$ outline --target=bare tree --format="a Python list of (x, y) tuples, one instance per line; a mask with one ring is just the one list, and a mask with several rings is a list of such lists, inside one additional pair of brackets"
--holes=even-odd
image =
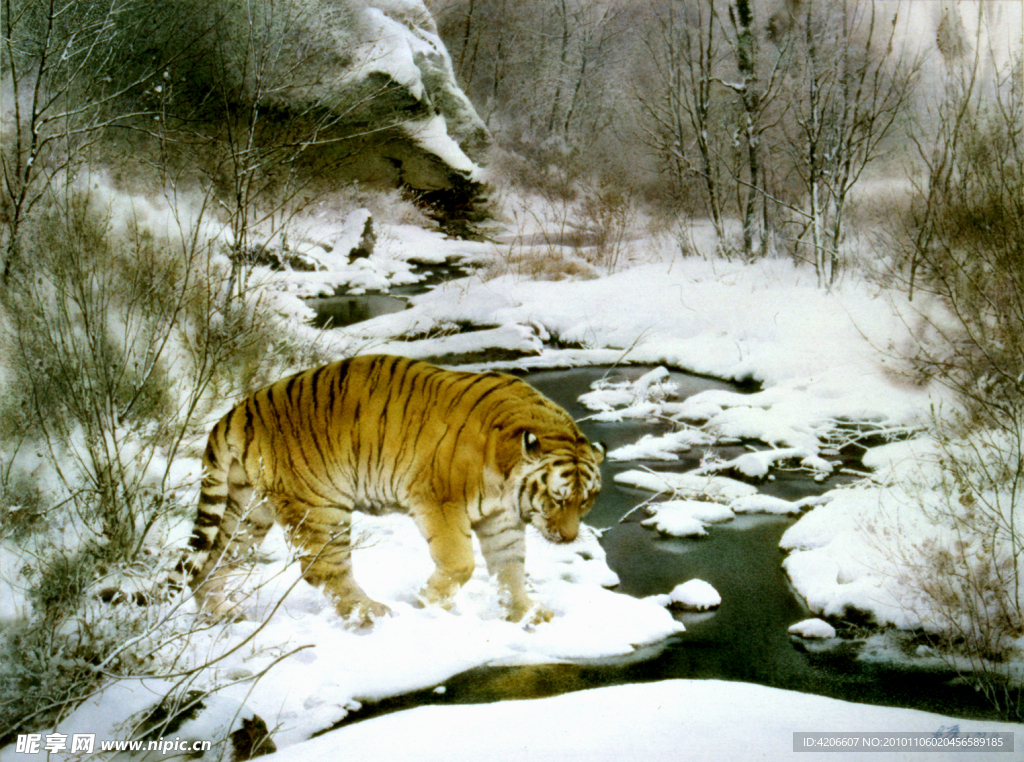
[(740, 107), (739, 123), (736, 128), (737, 143), (741, 146), (745, 176), (737, 176), (738, 187), (742, 189), (740, 201), (743, 227), (743, 254), (748, 260), (766, 251), (770, 224), (765, 184), (766, 172), (763, 163), (763, 137), (774, 125), (770, 118), (770, 113), (779, 93), (779, 86), (787, 61), (787, 46), (780, 47), (766, 61), (762, 55), (762, 48), (752, 0), (731, 0), (728, 11), (733, 34), (729, 37), (736, 65), (737, 79), (730, 81), (716, 80), (737, 94)]
[(835, 283), (840, 268), (839, 250), (844, 234), (845, 214), (851, 191), (869, 165), (885, 153), (886, 143), (894, 134), (915, 94), (914, 86), (921, 68), (921, 56), (912, 56), (896, 41), (899, 17), (882, 18), (874, 0), (845, 0), (837, 4), (807, 4), (805, 12), (792, 31), (795, 56), (789, 70), (790, 101), (793, 112), (787, 137), (795, 171), (800, 178), (806, 200), (804, 214), (819, 286), (827, 289)]
[(639, 99), (649, 123), (644, 132), (646, 142), (660, 155), (677, 204), (684, 197), (695, 178), (703, 193), (705, 206), (714, 226), (720, 249), (726, 245), (725, 218), (726, 188), (722, 155), (724, 150), (715, 137), (723, 129), (721, 107), (716, 81), (723, 65), (719, 48), (723, 31), (716, 13), (715, 0), (706, 0), (692, 6), (670, 3), (665, 13), (659, 17), (656, 28), (643, 39), (657, 76), (657, 85), (652, 95), (640, 94)]

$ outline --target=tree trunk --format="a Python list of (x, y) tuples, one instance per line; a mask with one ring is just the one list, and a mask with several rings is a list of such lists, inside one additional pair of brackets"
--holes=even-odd
[(735, 50), (738, 70), (741, 80), (741, 99), (744, 111), (744, 132), (748, 175), (744, 204), (743, 227), (743, 254), (748, 261), (753, 259), (755, 254), (755, 238), (757, 234), (757, 205), (761, 191), (761, 176), (759, 116), (760, 100), (756, 87), (757, 78), (756, 65), (756, 41), (753, 29), (753, 13), (750, 0), (736, 0), (735, 5), (729, 10), (736, 33)]

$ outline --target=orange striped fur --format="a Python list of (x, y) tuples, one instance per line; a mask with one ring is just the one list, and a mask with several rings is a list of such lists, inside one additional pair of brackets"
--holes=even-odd
[(350, 552), (351, 511), (377, 513), (400, 510), (412, 516), (428, 543), (436, 568), (419, 595), (422, 603), (446, 606), (474, 569), (472, 534), (476, 534), (489, 569), (506, 595), (508, 618), (517, 622), (530, 612), (535, 621), (550, 619), (551, 611), (534, 605), (525, 592), (525, 524), (532, 523), (551, 541), (571, 541), (600, 491), (603, 445), (591, 445), (564, 410), (520, 379), (506, 374), (454, 372), (404, 358), (379, 355), (346, 359), (288, 377), (245, 398), (211, 429), (204, 458), (204, 475), (188, 560), (181, 566), (201, 606), (219, 617), (232, 613), (233, 605), (223, 594), (224, 584), (238, 558), (260, 543), (275, 520), (285, 526), (299, 550), (304, 580), (325, 589), (341, 615), (367, 625), (387, 608), (367, 597), (352, 576)]

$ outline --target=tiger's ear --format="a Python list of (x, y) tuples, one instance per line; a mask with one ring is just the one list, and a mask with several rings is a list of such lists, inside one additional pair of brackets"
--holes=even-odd
[(524, 431), (522, 437), (522, 450), (524, 457), (531, 458), (537, 455), (540, 450), (540, 442), (536, 435), (529, 431)]
[(599, 441), (591, 443), (591, 447), (594, 453), (596, 463), (599, 464), (603, 462), (605, 458), (607, 449), (605, 444)]

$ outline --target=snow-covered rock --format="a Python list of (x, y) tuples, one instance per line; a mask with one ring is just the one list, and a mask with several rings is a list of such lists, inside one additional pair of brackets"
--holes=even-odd
[[(423, 0), (316, 0), (312, 2), (237, 3), (224, 0), (197, 3), (186, 0), (166, 0), (144, 32), (151, 50), (161, 50), (168, 60), (159, 92), (167, 109), (195, 110), (199, 92), (220, 101), (236, 102), (242, 107), (258, 104), (264, 129), (295, 115), (303, 127), (319, 117), (317, 136), (333, 176), (396, 187), (407, 186), (423, 192), (448, 191), (470, 195), (481, 178), (478, 163), (489, 141), (487, 128), (456, 81), (451, 59)], [(344, 160), (328, 155), (344, 139), (350, 147)], [(214, 55), (221, 66), (204, 65)], [(127, 14), (135, 24), (138, 16)], [(288, 135), (290, 140), (307, 138)]]
[(644, 509), (651, 517), (642, 521), (642, 525), (655, 528), (661, 533), (676, 536), (701, 536), (706, 535), (705, 525), (730, 521), (734, 518), (734, 513), (729, 507), (713, 502), (693, 500), (671, 500), (663, 502), (650, 504)]
[(816, 618), (812, 618), (796, 623), (788, 628), (788, 633), (794, 635), (807, 639), (830, 639), (836, 637), (836, 631), (832, 626), (823, 620)]
[(693, 579), (676, 586), (665, 598), (665, 605), (686, 610), (697, 611), (703, 611), (718, 607), (722, 601), (721, 596), (713, 586), (701, 579)]

